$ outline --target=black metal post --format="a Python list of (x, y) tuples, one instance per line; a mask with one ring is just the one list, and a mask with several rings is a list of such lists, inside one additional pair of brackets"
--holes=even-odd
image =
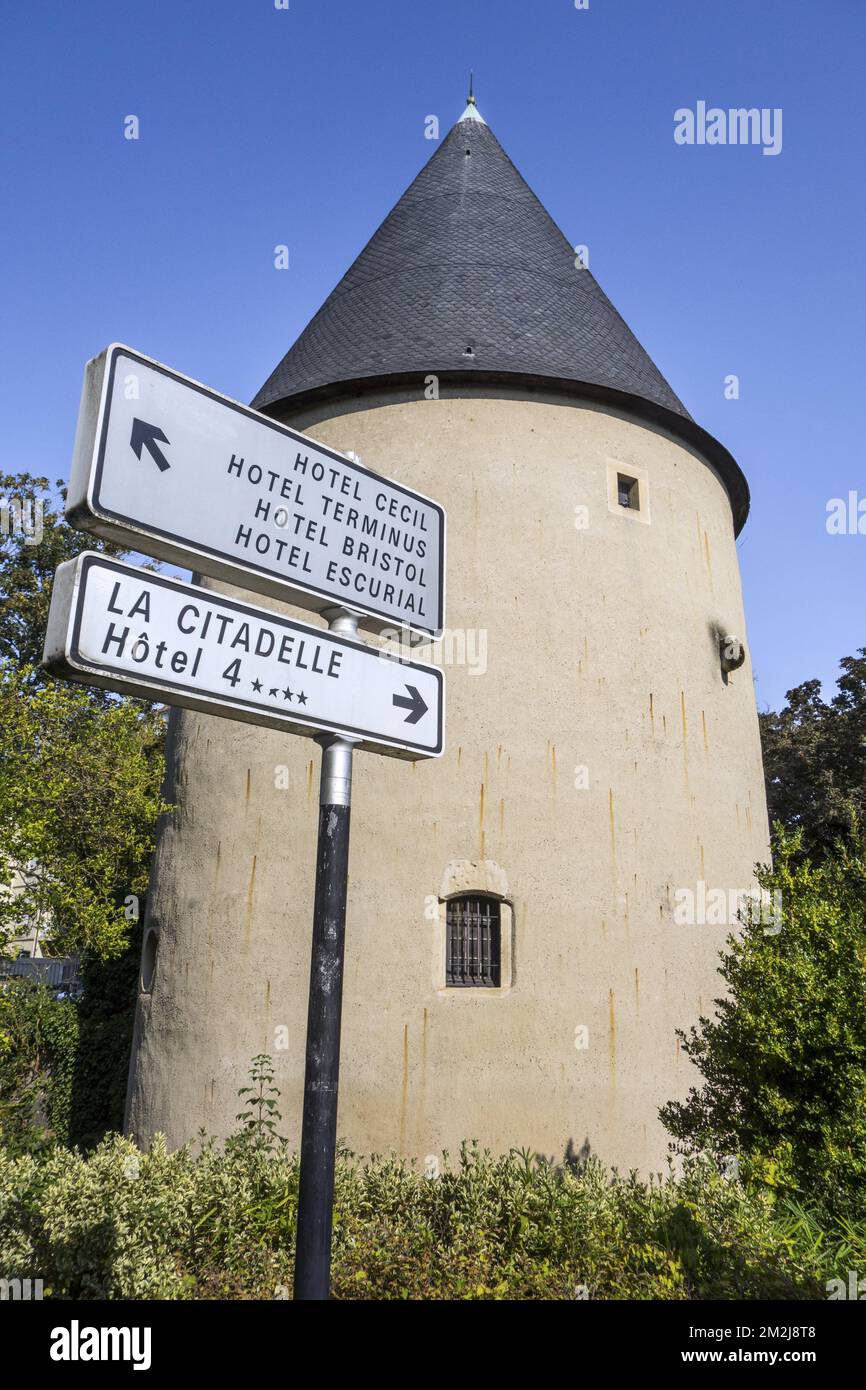
[[(301, 1146), (294, 1293), (294, 1300), (326, 1300), (329, 1296), (341, 1022), (353, 745), (352, 739), (323, 735), (319, 820)], [(355, 635), (358, 619), (341, 611), (331, 616), (330, 628)]]

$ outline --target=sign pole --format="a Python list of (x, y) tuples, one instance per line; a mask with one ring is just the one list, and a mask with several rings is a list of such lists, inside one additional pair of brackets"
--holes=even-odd
[[(322, 746), (318, 834), (301, 1146), (294, 1291), (295, 1301), (327, 1300), (329, 1296), (339, 1070), (339, 1063), (352, 773), (354, 739), (323, 734), (318, 740)], [(327, 611), (329, 630), (356, 637), (358, 617), (339, 609)]]
[(402, 627), (435, 641), (444, 631), (446, 513), (441, 505), (345, 456), (118, 343), (87, 364), (65, 513), (73, 526), (165, 562), (321, 613), (329, 632), (262, 607), (89, 551), (56, 569), (43, 654), (44, 668), (72, 681), (313, 738), (322, 746), (319, 817), (300, 1161), (294, 1299), (329, 1298), (353, 749), (411, 760), (441, 756), (444, 746), (444, 678), (438, 668), (398, 658), (358, 640), (359, 622), (381, 634)]

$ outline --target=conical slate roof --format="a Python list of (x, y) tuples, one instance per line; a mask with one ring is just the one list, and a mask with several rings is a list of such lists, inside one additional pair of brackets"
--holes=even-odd
[(584, 393), (632, 409), (673, 430), (709, 456), (728, 485), (738, 530), (748, 510), (748, 489), (739, 468), (720, 445), (699, 428), (590, 273), (575, 266), (575, 251), (517, 170), (471, 103), (253, 400), (254, 408), (281, 416), (319, 397), (390, 383), (422, 382), (426, 375), (532, 385), (579, 385)]

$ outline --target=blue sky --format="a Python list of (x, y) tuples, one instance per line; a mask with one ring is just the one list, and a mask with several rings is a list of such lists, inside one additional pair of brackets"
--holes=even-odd
[[(424, 137), (425, 116), (438, 114), (444, 133), (463, 108), (468, 69), (475, 67), (478, 105), (517, 165), (572, 241), (589, 245), (593, 272), (697, 420), (731, 449), (749, 477), (754, 507), (739, 549), (760, 706), (778, 706), (789, 687), (815, 675), (833, 685), (839, 658), (865, 645), (866, 535), (829, 536), (825, 527), (827, 499), (866, 491), (862, 430), (864, 349), (864, 171), (866, 8), (862, 0), (724, 0), (595, 0), (578, 12), (572, 0), (291, 0), (288, 12), (268, 0), (86, 0), (74, 5), (16, 5), (5, 10), (0, 107), (5, 212), (0, 229), (5, 303), (0, 338), (5, 468), (68, 477), (83, 364), (118, 338), (241, 400), (251, 397), (434, 148)], [(783, 108), (783, 148), (775, 158), (754, 147), (681, 147), (673, 142), (674, 110), (702, 101), (718, 106)], [(291, 270), (274, 270), (273, 247), (290, 246)], [(740, 377), (740, 400), (725, 400), (724, 378)], [(123, 121), (139, 116), (140, 140), (123, 139)]]

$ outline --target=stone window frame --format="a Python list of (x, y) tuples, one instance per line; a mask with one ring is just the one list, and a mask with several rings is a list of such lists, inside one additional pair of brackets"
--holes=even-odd
[[(517, 932), (517, 916), (505, 869), (492, 859), (452, 859), (445, 867), (436, 900), (438, 907), (432, 932), (432, 985), (435, 993), (449, 999), (499, 999), (512, 992), (516, 978)], [(445, 979), (445, 965), (448, 954), (448, 899), (465, 897), (494, 898), (499, 902), (499, 986), (449, 986)]]
[[(497, 998), (512, 990), (514, 979), (514, 907), (511, 901), (487, 889), (462, 889), (438, 900), (439, 909), (434, 934), (434, 988), (436, 992), (450, 997)], [(500, 909), (500, 982), (498, 986), (449, 986), (446, 979), (447, 943), (447, 905), (450, 900), (467, 896), (488, 897), (498, 901)]]
[[(650, 523), (650, 501), (649, 476), (646, 469), (637, 465), (612, 458), (606, 460), (607, 474), (607, 490), (608, 510), (632, 521), (646, 524)], [(619, 475), (635, 480), (638, 486), (639, 507), (635, 508), (623, 506), (619, 501)]]
[[(438, 911), (434, 925), (432, 966), (433, 986), (435, 992), (450, 999), (496, 999), (511, 992), (515, 981), (516, 916), (513, 899), (509, 895), (505, 873), (492, 861), (454, 861), (446, 869), (437, 899)], [(497, 900), (500, 906), (500, 986), (448, 986), (446, 982), (447, 936), (447, 905), (450, 900), (466, 896), (489, 897)]]

